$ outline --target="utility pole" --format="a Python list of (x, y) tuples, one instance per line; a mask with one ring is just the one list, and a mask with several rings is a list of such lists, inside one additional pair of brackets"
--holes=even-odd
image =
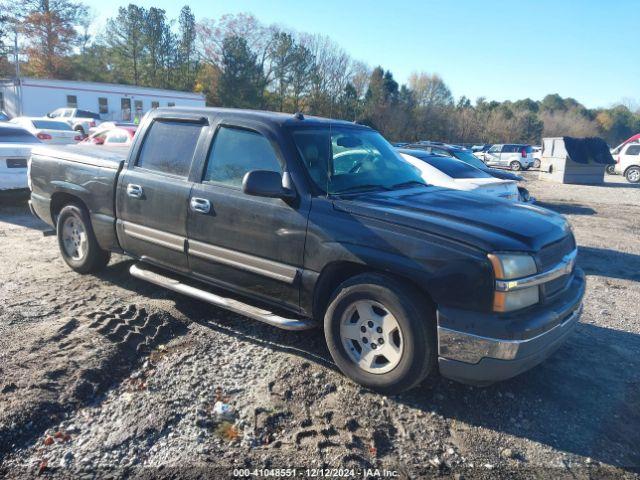
[(20, 74), (20, 63), (18, 42), (19, 24), (18, 19), (14, 17), (14, 53), (15, 71), (16, 77), (14, 83), (14, 87), (17, 100), (17, 116), (21, 116), (23, 108), (22, 107), (22, 90)]
[(20, 64), (19, 60), (18, 39), (18, 32), (17, 23), (18, 22), (14, 23), (14, 58), (15, 64), (16, 78), (19, 82), (20, 76)]

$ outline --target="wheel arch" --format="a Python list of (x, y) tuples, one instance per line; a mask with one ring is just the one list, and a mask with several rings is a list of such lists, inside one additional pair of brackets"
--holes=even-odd
[(84, 201), (78, 196), (65, 191), (59, 191), (53, 193), (51, 197), (50, 208), (51, 218), (55, 225), (57, 221), (57, 217), (62, 209), (66, 206), (70, 204), (75, 204), (86, 209), (88, 213), (89, 211), (88, 207)]
[(392, 278), (397, 281), (418, 292), (431, 304), (435, 307), (435, 303), (432, 296), (429, 291), (413, 279), (408, 276), (376, 268), (370, 265), (349, 261), (336, 261), (326, 265), (322, 270), (316, 282), (314, 290), (312, 312), (314, 318), (321, 321), (328, 306), (332, 295), (340, 284), (352, 277), (362, 274), (369, 273), (380, 274)]

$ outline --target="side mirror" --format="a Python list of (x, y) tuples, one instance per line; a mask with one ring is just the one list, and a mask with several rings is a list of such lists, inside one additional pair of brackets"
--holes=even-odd
[(94, 137), (93, 142), (98, 145), (103, 145), (105, 142), (105, 138), (103, 137)]
[(283, 179), (280, 173), (274, 171), (258, 170), (254, 170), (246, 173), (242, 183), (243, 192), (248, 195), (272, 198), (293, 198), (296, 194), (291, 190), (283, 186)]

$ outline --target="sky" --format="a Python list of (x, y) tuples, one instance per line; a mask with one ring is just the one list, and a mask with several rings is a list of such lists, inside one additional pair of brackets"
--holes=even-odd
[[(528, 97), (540, 101), (548, 92), (573, 97), (590, 108), (608, 107), (621, 101), (640, 103), (640, 45), (639, 0), (349, 0), (303, 1), (299, 0), (189, 0), (189, 5), (197, 18), (216, 18), (226, 13), (252, 12), (264, 24), (278, 24), (296, 31), (327, 34), (353, 57), (373, 67), (380, 65), (392, 72), (399, 83), (405, 83), (412, 72), (437, 73), (443, 78), (456, 98), (464, 95), (473, 100), (481, 96), (491, 100), (515, 100)], [(85, 0), (95, 17), (95, 29), (100, 30), (108, 17), (115, 16), (118, 7), (131, 2), (118, 0)], [(136, 4), (147, 8), (153, 6), (165, 9), (169, 18), (176, 18), (184, 2), (173, 0), (137, 0)]]

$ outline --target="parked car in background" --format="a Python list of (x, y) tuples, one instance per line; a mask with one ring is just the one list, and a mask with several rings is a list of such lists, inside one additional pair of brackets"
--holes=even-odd
[(80, 132), (83, 136), (89, 134), (90, 129), (95, 127), (101, 123), (101, 118), (99, 114), (85, 110), (74, 108), (59, 108), (47, 114), (46, 117), (63, 121), (70, 125), (73, 130)]
[(616, 160), (615, 169), (615, 173), (622, 175), (624, 175), (628, 182), (633, 183), (640, 183), (640, 143), (634, 143), (628, 143), (622, 146), (622, 147), (614, 158)]
[[(611, 155), (616, 159), (624, 147), (630, 143), (640, 143), (640, 134), (635, 134), (626, 140), (616, 147), (611, 149), (610, 150)], [(618, 173), (616, 169), (616, 165), (607, 165), (606, 169), (606, 173), (610, 175), (614, 175)]]
[[(549, 357), (577, 326), (585, 288), (585, 274), (574, 264), (578, 249), (567, 220), (555, 212), (486, 196), (428, 185), (377, 131), (350, 122), (278, 113), (231, 109), (157, 108), (144, 117), (131, 149), (40, 147), (33, 151), (30, 166), (32, 212), (56, 230), (61, 256), (71, 269), (84, 274), (105, 268), (112, 251), (134, 257), (130, 275), (289, 331), (315, 328), (314, 336), (323, 334), (334, 362), (345, 375), (368, 388), (394, 395), (413, 387), (435, 371), (459, 381), (486, 384), (519, 375)], [(340, 168), (331, 160), (341, 154)]]
[(421, 178), (428, 184), (458, 190), (470, 191), (475, 193), (497, 197), (513, 201), (521, 200), (516, 182), (511, 180), (500, 180), (466, 163), (449, 156), (445, 156), (414, 149), (397, 149), (403, 158), (419, 170)]
[(541, 162), (542, 151), (542, 147), (540, 146), (532, 146), (533, 153), (532, 154), (534, 159), (533, 168), (540, 168)]
[[(523, 177), (505, 170), (488, 167), (485, 163), (473, 154), (470, 150), (451, 145), (438, 143), (438, 144), (423, 143), (409, 144), (406, 148), (419, 150), (453, 157), (487, 173), (495, 178), (503, 180), (509, 180), (517, 182), (524, 182)], [(520, 201), (533, 203), (535, 200), (524, 186), (518, 186), (518, 190), (520, 194)]]
[(32, 134), (23, 128), (6, 122), (0, 124), (0, 191), (26, 189), (28, 186), (27, 174), (28, 160), (31, 154), (32, 147), (42, 143)]
[(134, 127), (113, 127), (111, 128), (101, 129), (90, 135), (81, 142), (82, 145), (86, 144), (110, 146), (130, 146), (134, 137), (136, 130)]
[(472, 153), (481, 153), (486, 151), (493, 145), (489, 144), (480, 144), (476, 145), (471, 145), (470, 149)]
[(89, 132), (90, 135), (98, 132), (104, 130), (111, 129), (117, 127), (124, 127), (137, 129), (138, 125), (132, 122), (107, 121), (105, 121), (94, 127), (92, 127)]
[(522, 144), (498, 144), (493, 146), (481, 154), (481, 158), (487, 165), (508, 168), (515, 171), (526, 170), (530, 168), (534, 165), (533, 150), (530, 145)]
[(43, 118), (23, 117), (16, 117), (9, 122), (15, 124), (25, 129), (34, 135), (40, 140), (45, 143), (52, 144), (71, 144), (79, 142), (84, 138), (76, 131), (75, 131), (65, 122)]

